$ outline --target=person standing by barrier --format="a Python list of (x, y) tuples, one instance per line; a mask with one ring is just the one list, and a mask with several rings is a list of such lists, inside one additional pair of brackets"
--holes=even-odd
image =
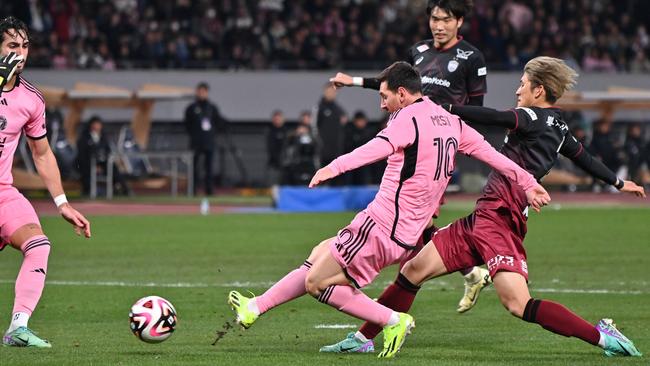
[(201, 172), (199, 165), (201, 159), (203, 159), (204, 189), (204, 193), (209, 196), (213, 194), (213, 161), (216, 142), (216, 135), (217, 129), (225, 125), (225, 121), (221, 115), (217, 106), (208, 99), (209, 93), (209, 84), (202, 82), (196, 86), (196, 96), (195, 101), (186, 108), (185, 112), (184, 123), (189, 134), (190, 138), (190, 147), (194, 154), (194, 191), (196, 192)]

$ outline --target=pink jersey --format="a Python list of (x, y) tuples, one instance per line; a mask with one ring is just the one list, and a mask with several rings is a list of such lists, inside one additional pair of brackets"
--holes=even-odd
[(494, 149), (480, 134), (466, 124), (456, 116), (451, 114), (424, 96), (414, 103), (391, 114), (387, 127), (368, 143), (334, 160), (329, 166), (335, 173), (339, 174), (388, 157), (388, 163), (382, 179), (378, 193), (366, 209), (367, 214), (390, 236), (392, 241), (405, 248), (413, 248), (424, 229), (437, 209), (441, 198), (447, 186), (455, 167), (455, 156), (458, 151), (485, 162), (514, 181), (526, 191), (534, 187), (536, 182), (533, 176)]
[(45, 115), (45, 102), (43, 97), (39, 91), (31, 84), (21, 77), (17, 75), (15, 87), (9, 91), (3, 91), (0, 96), (0, 185), (11, 185), (14, 181), (11, 173), (14, 154), (18, 145), (23, 130), (27, 137), (33, 139), (46, 138)]

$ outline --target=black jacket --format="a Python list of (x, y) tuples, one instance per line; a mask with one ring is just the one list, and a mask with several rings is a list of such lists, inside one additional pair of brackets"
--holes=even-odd
[(218, 109), (215, 105), (208, 101), (195, 101), (186, 108), (184, 122), (190, 137), (190, 147), (194, 150), (213, 150), (215, 147), (215, 139), (217, 130), (221, 129), (225, 126), (225, 122)]

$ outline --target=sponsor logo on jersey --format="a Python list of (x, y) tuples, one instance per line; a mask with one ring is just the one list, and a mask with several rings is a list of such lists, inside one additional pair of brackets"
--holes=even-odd
[(424, 57), (425, 56), (420, 56), (417, 60), (416, 58), (414, 65), (417, 65), (423, 61)]
[(459, 65), (458, 61), (454, 60), (450, 60), (447, 66), (447, 68), (449, 72), (453, 72), (457, 69)]
[(3, 116), (0, 115), (0, 131), (4, 130), (6, 128), (7, 124), (7, 119)]
[(424, 44), (422, 45), (421, 45), (415, 48), (420, 52), (421, 53), (429, 49), (429, 46), (425, 44)]
[(444, 79), (440, 79), (436, 77), (432, 77), (424, 76), (421, 79), (421, 80), (423, 84), (434, 84), (439, 86), (450, 87), (450, 85), (451, 85), (449, 81)]
[(487, 75), (487, 69), (486, 67), (482, 67), (477, 70), (477, 75), (479, 76), (483, 76)]
[(532, 109), (524, 107), (518, 107), (515, 109), (519, 109), (525, 111), (530, 117), (533, 121), (537, 120), (537, 116), (535, 112)]
[(458, 48), (456, 49), (457, 53), (457, 57), (461, 59), (467, 60), (469, 56), (470, 56), (475, 52), (473, 51), (465, 51)]

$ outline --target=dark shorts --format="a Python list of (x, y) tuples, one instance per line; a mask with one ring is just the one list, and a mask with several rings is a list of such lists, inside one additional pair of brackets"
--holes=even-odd
[(520, 273), (528, 281), (528, 271), (526, 259), (526, 254), (523, 244), (524, 236), (513, 230), (513, 221), (512, 214), (508, 209), (501, 208), (497, 209), (477, 209), (472, 214), (438, 230), (433, 237), (433, 241), (449, 273), (477, 265), (486, 264), (492, 277), (499, 271), (503, 271)]

